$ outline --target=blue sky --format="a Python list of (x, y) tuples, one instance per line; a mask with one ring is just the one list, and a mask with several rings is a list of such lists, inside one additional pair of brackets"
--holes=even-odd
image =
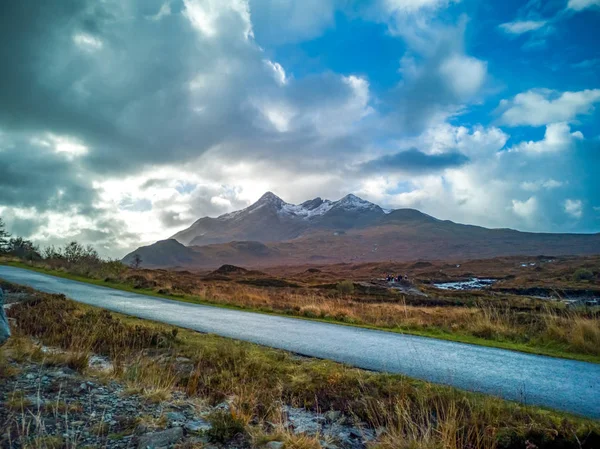
[(98, 246), (104, 254), (118, 256), (141, 244), (170, 236), (204, 215), (214, 216), (247, 206), (269, 190), (295, 203), (318, 196), (335, 200), (350, 192), (389, 208), (412, 207), (443, 219), (492, 227), (507, 227), (536, 232), (600, 232), (600, 109), (600, 0), (498, 1), (450, 0), (118, 0), (51, 0), (43, 3), (27, 0), (6, 6), (0, 21), (0, 58), (4, 60), (0, 96), (0, 214), (10, 229), (43, 245), (75, 239)]

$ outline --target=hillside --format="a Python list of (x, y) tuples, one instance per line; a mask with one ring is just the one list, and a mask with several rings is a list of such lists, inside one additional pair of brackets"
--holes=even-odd
[(440, 220), (412, 209), (385, 210), (374, 204), (351, 195), (334, 202), (317, 198), (298, 205), (288, 204), (269, 191), (255, 203), (245, 209), (215, 218), (205, 217), (168, 239), (136, 250), (123, 258), (124, 263), (130, 263), (135, 253), (139, 254), (145, 267), (213, 268), (223, 264), (230, 264), (251, 266), (298, 265), (309, 263), (329, 263), (425, 260), (440, 260), (496, 257), (500, 256), (549, 254), (556, 255), (588, 255), (600, 253), (600, 234), (562, 234), (528, 233), (507, 229), (490, 229)]

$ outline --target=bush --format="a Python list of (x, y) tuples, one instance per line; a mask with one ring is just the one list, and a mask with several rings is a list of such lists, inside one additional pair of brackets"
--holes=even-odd
[(348, 279), (337, 284), (336, 287), (337, 291), (341, 294), (346, 295), (350, 295), (354, 293), (354, 283)]
[(587, 281), (591, 280), (595, 277), (594, 276), (593, 272), (588, 269), (583, 268), (577, 269), (573, 275), (573, 280), (576, 281)]
[(245, 433), (245, 427), (243, 422), (229, 411), (221, 410), (210, 415), (209, 421), (213, 426), (207, 431), (207, 435), (212, 442), (225, 443), (231, 440), (238, 435)]

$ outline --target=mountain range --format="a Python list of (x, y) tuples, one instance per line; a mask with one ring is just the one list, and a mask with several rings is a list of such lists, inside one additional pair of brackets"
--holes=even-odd
[(511, 255), (537, 255), (600, 254), (600, 234), (557, 234), (521, 232), (509, 229), (490, 229), (440, 220), (413, 209), (387, 210), (351, 194), (337, 201), (316, 198), (297, 205), (287, 203), (271, 192), (267, 192), (255, 203), (244, 209), (213, 218), (203, 217), (168, 239), (135, 250), (123, 259), (123, 263), (131, 263), (134, 253), (140, 256), (144, 267), (212, 268), (222, 264), (231, 264), (252, 266), (295, 265), (315, 263), (364, 262), (427, 259), (434, 260), (483, 258)]

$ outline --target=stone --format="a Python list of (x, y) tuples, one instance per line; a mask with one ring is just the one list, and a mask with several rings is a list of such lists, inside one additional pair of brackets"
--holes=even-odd
[(180, 427), (175, 427), (159, 432), (146, 433), (139, 438), (138, 445), (138, 449), (148, 449), (146, 448), (154, 449), (169, 446), (178, 442), (183, 438), (183, 429)]
[(201, 419), (189, 420), (191, 421), (186, 422), (184, 426), (185, 430), (191, 433), (204, 433), (212, 428), (211, 424), (205, 420)]
[(183, 413), (179, 412), (168, 412), (166, 415), (168, 421), (173, 422), (182, 422), (186, 421), (186, 417)]
[(6, 343), (6, 341), (10, 338), (11, 334), (10, 328), (6, 314), (4, 310), (4, 292), (0, 287), (0, 346)]
[(284, 447), (284, 443), (283, 442), (275, 441), (271, 441), (266, 444), (266, 448), (269, 449), (281, 449)]
[(341, 413), (340, 411), (336, 411), (332, 410), (327, 412), (326, 412), (324, 416), (326, 420), (330, 422), (334, 422), (340, 419), (341, 415)]

